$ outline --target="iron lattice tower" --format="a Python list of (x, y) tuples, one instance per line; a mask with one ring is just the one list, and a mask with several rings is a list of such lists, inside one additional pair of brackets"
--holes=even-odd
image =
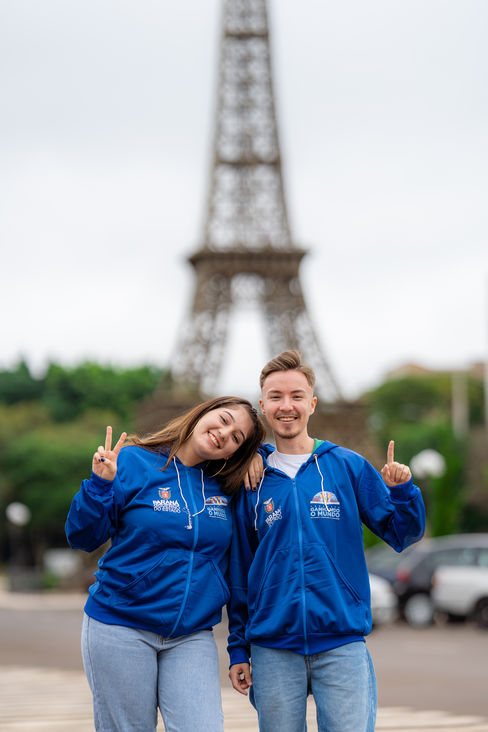
[(306, 251), (294, 245), (291, 237), (284, 193), (279, 142), (273, 95), (266, 0), (224, 0), (216, 125), (209, 200), (202, 247), (188, 258), (196, 274), (196, 284), (191, 311), (187, 319), (173, 364), (174, 374), (184, 383), (203, 392), (212, 393), (220, 371), (226, 339), (229, 316), (233, 305), (241, 300), (257, 302), (265, 318), (267, 342), (270, 358), (288, 348), (298, 349), (316, 371), (318, 392), (326, 401), (335, 402), (340, 398), (339, 390), (318, 343), (306, 306), (299, 278), (299, 266)]

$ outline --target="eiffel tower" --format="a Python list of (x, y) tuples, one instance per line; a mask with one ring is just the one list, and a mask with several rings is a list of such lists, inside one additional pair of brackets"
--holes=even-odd
[(173, 362), (173, 373), (180, 382), (203, 393), (214, 393), (223, 358), (231, 309), (240, 301), (257, 303), (265, 318), (266, 336), (270, 358), (288, 348), (300, 350), (304, 361), (314, 366), (317, 377), (317, 389), (323, 400), (332, 403), (340, 399), (340, 391), (317, 340), (306, 305), (299, 277), (299, 268), (306, 251), (293, 243), (289, 225), (283, 186), (280, 150), (273, 94), (266, 0), (224, 0), (216, 127), (209, 199), (202, 246), (188, 258), (196, 274), (194, 297)]

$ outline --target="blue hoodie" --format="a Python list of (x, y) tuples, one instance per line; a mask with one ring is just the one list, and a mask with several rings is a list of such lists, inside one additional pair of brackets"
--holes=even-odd
[(205, 475), (201, 466), (185, 467), (177, 458), (162, 472), (168, 457), (136, 446), (122, 448), (119, 456), (117, 474), (113, 482), (102, 479), (93, 473), (90, 479), (83, 482), (71, 505), (66, 524), (67, 539), (73, 548), (92, 551), (111, 538), (111, 546), (100, 561), (95, 584), (90, 587), (85, 612), (101, 622), (128, 626), (154, 632), (166, 638), (175, 637), (210, 628), (220, 621), (222, 608), (230, 596), (225, 578), (232, 532), (231, 498), (223, 494), (218, 481)]
[[(425, 524), (425, 511), (420, 491), (411, 481), (389, 489), (379, 473), (360, 455), (330, 442), (321, 442), (293, 479), (266, 464), (264, 477), (257, 492), (243, 492), (236, 501), (235, 512), (236, 525), (230, 564), (231, 601), (228, 606), (229, 624), (229, 651), (231, 664), (248, 662), (249, 644), (292, 650), (305, 655), (317, 653), (364, 638), (371, 630), (370, 592), (369, 577), (364, 557), (362, 522), (399, 552), (423, 536)], [(265, 444), (263, 450), (265, 458), (275, 448)]]

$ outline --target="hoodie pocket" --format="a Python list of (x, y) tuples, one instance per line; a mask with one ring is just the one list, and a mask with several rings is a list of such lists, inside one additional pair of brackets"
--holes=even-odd
[(129, 593), (135, 586), (144, 581), (146, 577), (156, 570), (160, 565), (164, 564), (170, 551), (166, 551), (158, 558), (159, 559), (143, 572), (139, 574), (129, 582), (120, 588), (122, 593)]
[(228, 602), (230, 594), (227, 584), (216, 562), (206, 555), (195, 553), (193, 560), (193, 567), (189, 589), (185, 607), (175, 632), (179, 635), (187, 634), (199, 629), (210, 628), (221, 620), (222, 607)]
[[(249, 638), (268, 638), (285, 634), (302, 635), (304, 631), (302, 610), (304, 595), (301, 584), (301, 569), (297, 549), (293, 546), (275, 553), (268, 563), (260, 583), (256, 583), (252, 570), (249, 576), (249, 613), (250, 619), (248, 631)], [(257, 591), (252, 590), (257, 585)]]
[(309, 633), (322, 634), (349, 634), (354, 633), (363, 634), (369, 630), (368, 616), (368, 605), (366, 601), (362, 600), (353, 586), (336, 563), (326, 547), (320, 544), (309, 544), (304, 549), (305, 591), (307, 615), (307, 629)]
[(179, 612), (181, 604), (184, 600), (189, 568), (189, 553), (177, 550), (167, 550), (159, 557), (157, 561), (128, 583), (114, 592), (111, 604), (119, 614), (124, 614), (133, 620), (138, 618), (146, 624), (164, 627), (165, 631), (169, 633)]

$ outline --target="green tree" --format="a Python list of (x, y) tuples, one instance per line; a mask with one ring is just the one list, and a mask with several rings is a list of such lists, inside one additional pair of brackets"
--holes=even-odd
[(43, 391), (44, 385), (43, 379), (37, 379), (32, 375), (26, 362), (22, 360), (11, 370), (0, 370), (0, 403), (7, 404), (13, 404), (23, 401), (30, 401), (40, 399)]
[(12, 501), (19, 501), (27, 505), (31, 513), (31, 519), (28, 529), (38, 564), (44, 549), (49, 546), (66, 546), (64, 523), (73, 496), (79, 488), (81, 480), (90, 475), (92, 454), (104, 440), (106, 424), (112, 424), (115, 434), (122, 431), (118, 417), (112, 413), (92, 411), (73, 422), (62, 424), (48, 424), (27, 432), (10, 441), (4, 447), (0, 462), (3, 479), (1, 489), (1, 501), (4, 507)]
[(87, 362), (72, 368), (66, 368), (56, 364), (50, 364), (45, 377), (45, 387), (42, 399), (48, 408), (54, 420), (63, 421), (74, 419), (88, 409), (108, 409), (126, 419), (130, 417), (134, 404), (152, 393), (162, 380), (166, 372), (155, 367), (145, 366), (129, 369), (120, 369)]
[(163, 381), (167, 389), (171, 387), (169, 371), (149, 366), (141, 366), (133, 368), (117, 368), (88, 362), (68, 368), (52, 363), (41, 379), (34, 379), (26, 363), (22, 362), (10, 371), (0, 371), (0, 558), (9, 556), (5, 508), (11, 501), (20, 501), (30, 508), (32, 518), (24, 533), (29, 535), (38, 564), (45, 548), (49, 546), (65, 546), (64, 525), (70, 502), (82, 479), (89, 476), (92, 454), (104, 440), (106, 424), (111, 424), (115, 434), (133, 430), (133, 416), (138, 402), (150, 396)]
[[(381, 446), (394, 437), (396, 444), (395, 455), (400, 462), (410, 463), (411, 459), (422, 450), (429, 448), (438, 451), (446, 461), (445, 475), (435, 479), (415, 479), (423, 491), (426, 504), (429, 532), (435, 536), (463, 530), (462, 518), (466, 500), (465, 472), (467, 456), (467, 442), (455, 437), (451, 424), (451, 393), (452, 385), (450, 375), (441, 374), (391, 380), (366, 394), (364, 398), (369, 408), (372, 427)], [(483, 395), (475, 379), (469, 379), (469, 409), (472, 422), (481, 419)]]

